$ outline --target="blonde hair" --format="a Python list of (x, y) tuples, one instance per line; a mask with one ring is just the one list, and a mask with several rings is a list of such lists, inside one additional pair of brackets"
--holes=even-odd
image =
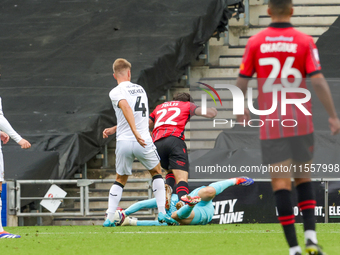
[(130, 70), (131, 70), (131, 63), (127, 61), (128, 60), (121, 58), (119, 58), (115, 60), (113, 64), (113, 71), (115, 74), (116, 75), (125, 75), (125, 71)]

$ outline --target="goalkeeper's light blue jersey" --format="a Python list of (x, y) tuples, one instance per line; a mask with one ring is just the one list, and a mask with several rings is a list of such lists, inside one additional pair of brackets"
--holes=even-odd
[(168, 215), (171, 217), (172, 213), (176, 211), (177, 209), (176, 210), (176, 205), (179, 201), (178, 196), (177, 194), (172, 194), (171, 198), (170, 209), (168, 210), (166, 210)]

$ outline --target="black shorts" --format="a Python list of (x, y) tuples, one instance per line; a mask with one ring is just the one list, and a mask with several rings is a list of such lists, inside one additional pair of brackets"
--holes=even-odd
[(284, 138), (275, 139), (261, 140), (262, 160), (262, 164), (273, 164), (281, 162), (290, 159), (292, 159), (298, 162), (306, 162), (312, 160), (313, 156), (314, 146), (314, 137), (313, 133), (307, 135), (290, 137)]
[(185, 143), (182, 139), (172, 136), (168, 136), (170, 137), (166, 137), (159, 140), (154, 143), (157, 148), (158, 153), (161, 159), (160, 161), (161, 163), (162, 168), (168, 170), (178, 169), (180, 170), (189, 171), (189, 164), (186, 144)]

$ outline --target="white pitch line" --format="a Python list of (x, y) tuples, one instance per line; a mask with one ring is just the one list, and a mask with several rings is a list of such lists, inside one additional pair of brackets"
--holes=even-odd
[(46, 232), (38, 232), (35, 234), (50, 235), (54, 235), (52, 234), (59, 235), (63, 235), (72, 234), (70, 235), (77, 234), (233, 234), (258, 233), (265, 233), (263, 234), (272, 233), (283, 233), (280, 231), (268, 231), (270, 232), (264, 231), (233, 231), (227, 232), (229, 231), (218, 232), (214, 231), (208, 232), (189, 231), (181, 232), (149, 232), (151, 231), (145, 232), (139, 231), (133, 232), (135, 231), (125, 232), (120, 232), (116, 231), (114, 232), (64, 232), (50, 232), (52, 233)]
[[(152, 231), (142, 232), (144, 231), (139, 231), (133, 232), (135, 231), (123, 232), (116, 231), (114, 232), (38, 232), (31, 235), (66, 235), (71, 234), (69, 235), (80, 234), (132, 234), (282, 234), (282, 231), (276, 231), (270, 230), (268, 231), (264, 230), (258, 231), (260, 230), (245, 230), (243, 231), (218, 231), (220, 232), (212, 231), (208, 232), (190, 231), (172, 232), (168, 231), (162, 232)], [(336, 234), (340, 234), (340, 231), (330, 231), (324, 232), (318, 231), (318, 233)]]
[[(180, 233), (187, 234), (206, 234), (217, 233), (215, 232), (149, 232), (144, 232), (140, 231), (132, 232), (120, 232), (114, 231), (116, 232), (50, 232), (52, 233), (44, 232), (40, 232), (42, 233), (37, 232), (36, 234), (55, 234), (59, 235), (72, 234), (173, 234), (182, 234)], [(219, 232), (222, 233), (224, 232)]]

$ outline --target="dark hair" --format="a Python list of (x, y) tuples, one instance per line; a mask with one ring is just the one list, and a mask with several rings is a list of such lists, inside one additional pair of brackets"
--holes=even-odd
[(268, 6), (271, 10), (271, 11), (274, 16), (286, 16), (290, 14), (290, 11), (293, 5), (292, 0), (269, 0)]
[(185, 93), (184, 91), (184, 93), (180, 93), (176, 94), (173, 98), (174, 101), (181, 101), (185, 102), (189, 101), (193, 103), (194, 103), (194, 101), (190, 94), (189, 93)]

